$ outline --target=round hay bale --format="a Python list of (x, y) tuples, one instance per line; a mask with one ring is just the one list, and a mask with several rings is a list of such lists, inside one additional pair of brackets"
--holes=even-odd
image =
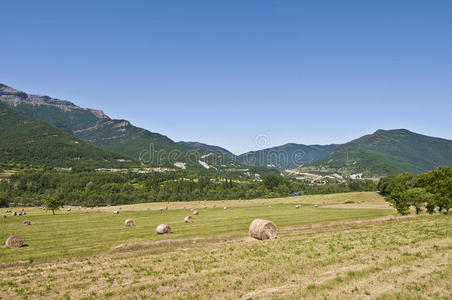
[(119, 214), (119, 212), (120, 211), (116, 210), (112, 213), (117, 214)]
[(207, 206), (205, 205), (202, 206), (204, 207), (202, 208), (207, 209)]
[(23, 225), (27, 226), (31, 225), (31, 221), (29, 220), (24, 220), (23, 223)]
[(194, 215), (198, 215), (200, 213), (198, 211), (194, 210), (193, 213)]
[(71, 210), (71, 208), (67, 208), (67, 211), (70, 212)]
[(224, 210), (227, 210), (228, 208), (229, 207), (224, 207)]
[(161, 224), (157, 226), (156, 231), (157, 234), (166, 234), (171, 233), (171, 227), (169, 225), (165, 224)]
[(192, 223), (193, 222), (193, 218), (191, 216), (187, 216), (184, 218), (184, 222), (187, 223)]
[(6, 218), (7, 216), (6, 215), (2, 215), (2, 218)]
[(17, 213), (15, 211), (11, 214), (14, 216), (17, 216)]
[(277, 238), (277, 229), (276, 225), (272, 222), (267, 220), (259, 219), (255, 219), (250, 225), (249, 232), (250, 236), (256, 239), (261, 240), (271, 239), (272, 240)]
[(22, 247), (23, 243), (23, 239), (19, 236), (18, 235), (14, 235), (12, 236), (11, 236), (6, 240), (5, 245), (8, 248), (18, 248)]
[(316, 204), (316, 205), (313, 206), (316, 208), (318, 208), (320, 206)]
[(299, 205), (296, 205), (295, 208), (298, 209), (302, 206)]
[(136, 226), (135, 225), (135, 224), (133, 220), (131, 219), (126, 219), (124, 223), (126, 227)]

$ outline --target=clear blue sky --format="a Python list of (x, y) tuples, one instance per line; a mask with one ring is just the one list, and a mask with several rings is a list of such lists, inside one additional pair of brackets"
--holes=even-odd
[(0, 55), (0, 82), (28, 92), (43, 94), (72, 101), (81, 106), (102, 109), (111, 117), (127, 119), (135, 125), (166, 135), (175, 140), (193, 140), (226, 147), (236, 153), (258, 149), (254, 137), (263, 133), (269, 137), (268, 147), (289, 142), (311, 144), (341, 143), (379, 129), (406, 128), (420, 133), (452, 139), (452, 1), (417, 0), (293, 1), (231, 1), (40, 1), (0, 0)]

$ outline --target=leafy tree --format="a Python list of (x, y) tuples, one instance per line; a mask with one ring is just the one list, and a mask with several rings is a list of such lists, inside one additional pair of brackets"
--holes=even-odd
[(272, 191), (283, 182), (283, 180), (281, 176), (279, 174), (275, 173), (270, 173), (270, 174), (264, 177), (263, 182), (266, 188)]
[(407, 197), (406, 196), (406, 189), (401, 185), (399, 184), (394, 186), (392, 191), (390, 195), (386, 197), (388, 200), (394, 204), (394, 206), (400, 214), (404, 215), (408, 215), (409, 213), (410, 203)]
[(46, 209), (48, 210), (52, 210), (52, 214), (55, 215), (55, 210), (59, 209), (59, 208), (62, 204), (63, 203), (62, 200), (59, 199), (54, 197), (47, 196), (44, 201)]
[(390, 176), (380, 179), (379, 183), (378, 183), (377, 187), (381, 194), (384, 196), (390, 195), (393, 191), (394, 190), (400, 190), (400, 188), (404, 188), (406, 189), (414, 186), (414, 176), (409, 173), (402, 173), (396, 176)]
[(447, 214), (452, 206), (452, 167), (448, 167), (438, 167), (431, 171), (418, 176), (416, 185), (424, 188), (428, 192), (433, 194), (434, 199), (430, 205), (437, 205), (440, 212), (444, 210)]
[(421, 188), (412, 188), (405, 191), (403, 197), (406, 199), (407, 203), (408, 203), (414, 206), (416, 210), (416, 214), (418, 214), (422, 211), (422, 207), (425, 203), (429, 203), (433, 197), (433, 195), (425, 191), (425, 189)]

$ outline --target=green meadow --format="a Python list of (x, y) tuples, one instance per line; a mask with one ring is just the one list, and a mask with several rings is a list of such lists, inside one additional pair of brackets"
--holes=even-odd
[[(307, 196), (288, 198), (247, 200), (239, 201), (180, 202), (175, 204), (170, 204), (168, 210), (161, 211), (158, 207), (165, 207), (166, 203), (156, 203), (94, 209), (72, 208), (70, 212), (63, 210), (56, 211), (56, 216), (49, 211), (36, 208), (25, 208), (26, 216), (9, 216), (0, 220), (0, 240), (5, 241), (10, 235), (17, 234), (23, 238), (26, 246), (19, 249), (0, 248), (0, 259), (2, 263), (28, 260), (39, 261), (58, 258), (83, 257), (104, 252), (119, 244), (140, 242), (165, 239), (208, 238), (216, 238), (226, 235), (246, 234), (252, 219), (259, 218), (272, 220), (280, 228), (292, 226), (375, 218), (393, 214), (393, 210), (388, 208), (380, 196), (375, 193), (352, 193), (323, 196)], [(155, 228), (161, 223), (169, 224), (174, 232), (168, 235), (156, 235)], [(125, 219), (134, 219), (136, 226), (124, 227)], [(194, 216), (194, 223), (183, 223), (186, 215)], [(365, 205), (381, 203), (381, 207), (369, 208)], [(25, 226), (21, 223), (25, 220), (30, 220), (33, 225)], [(194, 215), (188, 207), (198, 210), (199, 215)], [(295, 209), (295, 204), (301, 204), (301, 209)], [(120, 210), (120, 214), (114, 214), (113, 210)], [(347, 201), (354, 202), (347, 204), (340, 204)], [(12, 210), (19, 211), (20, 207)], [(223, 206), (229, 207), (226, 211)], [(358, 200), (352, 201), (358, 196)]]

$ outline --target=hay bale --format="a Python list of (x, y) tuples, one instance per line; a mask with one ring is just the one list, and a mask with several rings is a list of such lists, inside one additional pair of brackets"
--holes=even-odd
[(24, 220), (23, 223), (23, 225), (27, 226), (31, 225), (31, 221), (29, 220)]
[(14, 235), (12, 236), (11, 236), (6, 240), (5, 245), (8, 248), (18, 248), (22, 247), (23, 243), (23, 239), (19, 236), (18, 235)]
[(120, 211), (116, 210), (112, 213), (117, 214), (119, 214), (119, 212)]
[(157, 226), (156, 231), (157, 234), (166, 234), (171, 233), (171, 227), (169, 225), (165, 224), (161, 224)]
[(133, 220), (131, 219), (126, 219), (124, 223), (126, 227), (136, 226), (135, 225), (135, 224)]
[(193, 213), (194, 215), (198, 215), (200, 213), (198, 211), (194, 210)]
[(272, 222), (267, 220), (260, 219), (256, 219), (250, 224), (249, 231), (250, 236), (256, 239), (262, 240), (271, 239), (276, 239), (277, 237), (277, 229), (276, 225)]
[(67, 208), (67, 211), (70, 212), (71, 210), (71, 208)]
[(193, 218), (191, 216), (187, 216), (184, 218), (184, 222), (187, 223), (192, 223), (193, 222)]
[(298, 209), (300, 208), (300, 205), (296, 205), (295, 208)]
[(225, 206), (224, 209), (225, 210), (227, 210), (229, 208)]
[(202, 206), (204, 207), (202, 208), (207, 209), (207, 206), (205, 205)]
[(318, 208), (320, 206), (316, 204), (316, 205), (313, 206), (316, 208)]
[(6, 215), (2, 215), (2, 218), (6, 218), (7, 216)]

